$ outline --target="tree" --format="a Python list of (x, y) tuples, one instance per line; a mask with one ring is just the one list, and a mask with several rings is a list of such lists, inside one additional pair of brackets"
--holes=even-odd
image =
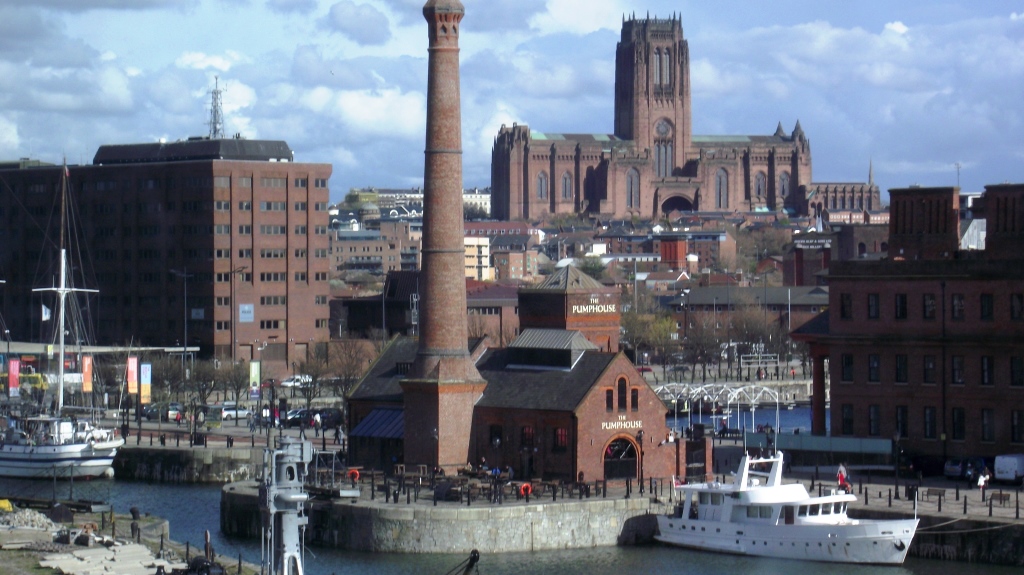
[(490, 216), (485, 209), (477, 205), (466, 203), (463, 204), (464, 213), (464, 220), (468, 221), (477, 220), (484, 220), (489, 218)]
[(217, 380), (221, 381), (227, 395), (229, 393), (236, 402), (242, 401), (249, 387), (249, 371), (246, 365), (240, 362), (234, 363), (227, 361), (222, 361), (216, 371)]
[(715, 320), (712, 314), (701, 312), (690, 315), (686, 332), (687, 336), (685, 344), (686, 356), (691, 368), (690, 379), (693, 383), (698, 366), (702, 366), (703, 374), (703, 380), (706, 380), (707, 364), (717, 354), (718, 344), (715, 332)]
[(574, 260), (574, 265), (581, 271), (587, 275), (597, 280), (603, 279), (606, 271), (606, 266), (599, 257), (593, 256), (587, 256), (589, 257), (578, 258)]
[(196, 403), (202, 405), (207, 404), (217, 385), (217, 370), (212, 360), (196, 361), (191, 380), (188, 384), (188, 390)]

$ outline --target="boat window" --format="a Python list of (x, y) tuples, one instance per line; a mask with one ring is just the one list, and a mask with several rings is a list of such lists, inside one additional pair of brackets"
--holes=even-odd
[(723, 494), (719, 493), (711, 493), (711, 505), (721, 505), (724, 500)]
[(816, 516), (819, 515), (820, 511), (820, 505), (818, 504), (812, 504), (810, 506), (808, 515), (812, 516)]
[(700, 493), (699, 496), (699, 503), (702, 505), (706, 505), (708, 504), (710, 499), (708, 493)]
[(821, 514), (824, 515), (830, 515), (832, 512), (832, 507), (830, 504), (826, 503), (821, 506)]
[(807, 515), (808, 507), (805, 505), (800, 505), (799, 508), (798, 512), (798, 516), (805, 516)]
[(844, 512), (843, 508), (844, 504), (840, 502), (836, 502), (835, 504), (834, 502), (834, 512), (835, 514), (839, 514)]
[(757, 518), (758, 516), (758, 507), (756, 506), (748, 506), (746, 510), (746, 514), (748, 518)]
[(773, 511), (771, 506), (759, 506), (759, 517), (763, 519), (769, 519), (772, 517)]

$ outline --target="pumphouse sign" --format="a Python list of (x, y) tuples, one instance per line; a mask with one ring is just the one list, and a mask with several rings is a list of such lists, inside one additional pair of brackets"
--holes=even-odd
[(612, 302), (602, 302), (600, 297), (589, 297), (589, 300), (571, 305), (571, 313), (575, 315), (610, 314), (618, 313), (618, 307), (616, 303)]
[(601, 430), (615, 430), (638, 429), (643, 429), (643, 420), (627, 420), (620, 418), (619, 420), (611, 421), (605, 421), (601, 423)]

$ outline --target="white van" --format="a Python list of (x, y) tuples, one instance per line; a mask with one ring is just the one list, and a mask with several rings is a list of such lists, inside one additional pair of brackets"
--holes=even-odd
[(1000, 455), (995, 458), (994, 468), (994, 479), (998, 481), (1019, 484), (1021, 484), (1024, 477), (1024, 454), (1012, 454), (1008, 455)]

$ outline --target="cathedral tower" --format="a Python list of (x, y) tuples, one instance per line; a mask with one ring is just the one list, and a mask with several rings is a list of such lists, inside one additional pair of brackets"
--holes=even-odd
[(429, 31), (429, 45), (422, 251), (421, 328), (417, 356), (408, 378), (401, 383), (405, 399), (405, 464), (429, 464), (452, 469), (467, 463), (473, 406), (484, 390), (485, 384), (469, 355), (464, 271), (462, 188), (461, 114), (458, 41), (464, 9), (459, 0), (429, 0), (422, 9)]
[(654, 162), (653, 176), (659, 178), (672, 177), (684, 164), (691, 145), (692, 134), (688, 44), (684, 38), (680, 20), (674, 16), (668, 19), (632, 19), (624, 21), (616, 54), (615, 110), (615, 136), (621, 139), (634, 141), (638, 152), (648, 150)]

